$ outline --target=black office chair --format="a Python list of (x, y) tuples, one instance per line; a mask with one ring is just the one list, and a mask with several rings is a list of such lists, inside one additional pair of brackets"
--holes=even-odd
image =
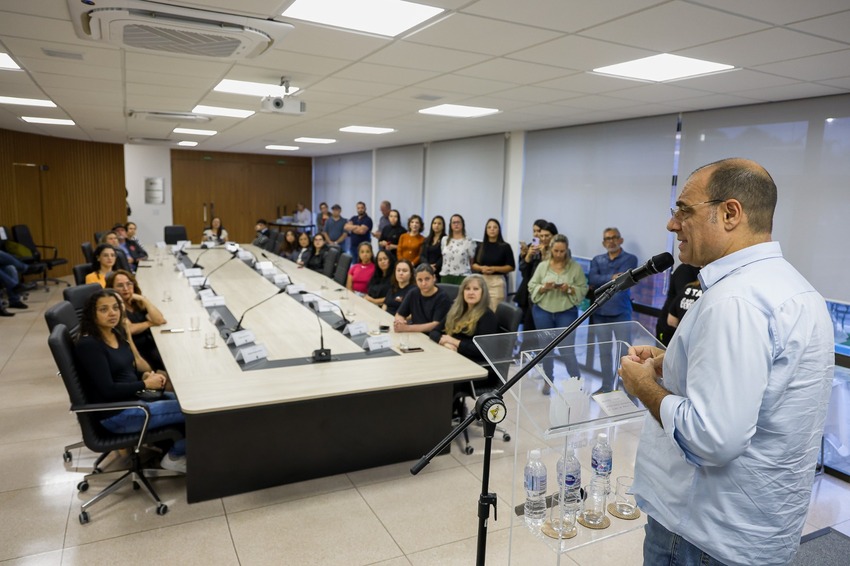
[(93, 233), (93, 240), (95, 247), (100, 244), (103, 243), (102, 240), (103, 236), (109, 232), (107, 231), (98, 231)]
[(127, 271), (131, 271), (130, 265), (126, 255), (124, 251), (120, 249), (116, 249), (116, 260), (115, 269), (121, 269)]
[(285, 241), (285, 234), (278, 231), (274, 231), (273, 234), (274, 234), (273, 243), (270, 251), (276, 255), (279, 255)]
[(345, 286), (349, 270), (353, 259), (351, 255), (347, 253), (343, 253), (339, 256), (333, 278), (339, 285)]
[[(35, 244), (29, 229), (27, 225), (21, 224), (12, 227), (12, 235), (15, 241), (30, 250), (32, 257), (32, 261), (24, 263), (43, 264), (46, 268), (41, 272), (42, 276), (42, 281), (46, 289), (47, 281), (52, 281), (58, 284), (64, 284), (70, 286), (69, 282), (57, 278), (49, 277), (49, 271), (58, 266), (69, 263), (67, 259), (58, 257), (58, 249), (53, 246), (41, 245)], [(52, 250), (51, 257), (43, 257), (38, 248), (45, 250)]]
[(157, 505), (156, 509), (157, 515), (164, 515), (169, 510), (155, 491), (148, 478), (183, 475), (178, 472), (159, 469), (142, 469), (140, 450), (143, 444), (179, 440), (184, 436), (181, 427), (171, 426), (148, 430), (146, 424), (141, 432), (123, 434), (110, 432), (101, 425), (98, 413), (132, 408), (143, 411), (149, 416), (147, 405), (144, 401), (134, 401), (92, 404), (88, 402), (75, 361), (74, 348), (68, 328), (63, 324), (58, 324), (50, 333), (48, 344), (63, 380), (71, 402), (70, 410), (75, 413), (81, 428), (85, 446), (94, 452), (103, 453), (121, 449), (132, 449), (130, 469), (107, 473), (89, 474), (76, 486), (81, 493), (89, 490), (89, 481), (92, 477), (101, 478), (116, 474), (123, 474), (99, 493), (82, 504), (79, 520), (82, 525), (90, 522), (87, 509), (130, 481), (134, 489), (144, 486)]
[(90, 242), (85, 242), (81, 244), (81, 248), (85, 261), (91, 264), (94, 259), (92, 243)]
[(67, 288), (63, 290), (63, 296), (64, 300), (69, 302), (73, 307), (77, 315), (77, 317), (81, 319), (84, 306), (90, 296), (103, 289), (99, 283), (90, 283)]
[[(493, 368), (488, 364), (482, 364), (488, 369), (488, 376), (483, 379), (470, 381), (467, 387), (455, 393), (455, 402), (460, 412), (461, 421), (466, 418), (466, 409), (465, 398), (469, 397), (475, 400), (482, 394), (493, 392), (501, 387), (503, 383)], [(523, 314), (522, 309), (512, 303), (502, 301), (497, 306), (496, 315), (498, 327), (501, 333), (517, 333), (522, 320)], [(492, 360), (502, 375), (506, 377), (508, 368), (513, 361), (513, 346), (510, 351), (505, 353), (504, 359)], [(468, 433), (464, 431), (464, 441), (463, 452), (471, 455), (475, 450), (469, 443)], [(502, 427), (497, 426), (496, 431), (501, 433), (504, 441), (510, 441), (511, 437), (507, 430)]]
[(75, 284), (77, 286), (85, 284), (85, 279), (88, 274), (93, 272), (92, 264), (78, 264), (73, 266), (72, 270), (74, 278)]
[(339, 259), (341, 252), (339, 248), (335, 247), (329, 247), (327, 252), (329, 256), (325, 265), (326, 269), (323, 270), (322, 274), (329, 278), (334, 278)]
[(173, 225), (164, 227), (164, 239), (166, 244), (173, 245), (182, 240), (189, 240), (185, 226), (181, 225)]
[(459, 285), (455, 284), (447, 283), (438, 283), (437, 287), (445, 292), (453, 303), (456, 298), (459, 291)]

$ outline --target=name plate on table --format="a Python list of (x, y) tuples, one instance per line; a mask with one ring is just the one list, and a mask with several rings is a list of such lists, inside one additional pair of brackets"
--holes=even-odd
[(249, 346), (245, 346), (237, 350), (236, 359), (238, 361), (240, 360), (246, 363), (266, 358), (267, 356), (267, 352), (265, 346), (261, 344), (256, 344)]
[(211, 297), (216, 295), (212, 289), (203, 289), (198, 292), (198, 297), (199, 299), (203, 299), (205, 297)]
[(162, 241), (158, 241), (157, 243), (156, 241), (155, 247), (158, 249), (165, 249), (168, 247), (167, 246), (166, 242)]
[(205, 308), (221, 306), (225, 306), (225, 301), (224, 296), (220, 295), (215, 295), (201, 298), (203, 308)]
[(392, 347), (392, 342), (390, 336), (383, 334), (381, 335), (368, 337), (364, 345), (365, 348), (371, 351), (375, 351), (384, 349), (388, 349)]
[(183, 273), (186, 269), (185, 265), (182, 262), (178, 261), (175, 266), (175, 270), (180, 272)]
[(334, 302), (324, 299), (318, 302), (318, 312), (342, 312), (340, 306)]
[(203, 286), (205, 281), (206, 281), (206, 277), (202, 276), (193, 276), (188, 278), (188, 282), (190, 286), (195, 287), (199, 287)]
[(349, 323), (344, 329), (343, 334), (347, 335), (354, 336), (360, 335), (368, 333), (368, 324), (363, 321)]
[[(264, 274), (267, 272), (274, 272), (275, 268), (274, 264), (270, 261), (259, 261), (254, 264), (254, 268), (258, 271)], [(242, 251), (240, 254), (240, 259), (245, 259), (241, 257)], [(247, 254), (250, 256), (250, 253)]]
[(284, 288), (291, 283), (291, 281), (288, 275), (281, 273), (276, 273), (273, 278), (273, 283), (280, 288)]
[(209, 319), (212, 324), (217, 326), (217, 325), (225, 323), (224, 322), (224, 320), (221, 315), (217, 310), (211, 311)]
[(293, 295), (297, 295), (306, 290), (304, 284), (291, 284), (286, 288), (288, 294)]
[(302, 303), (318, 303), (322, 300), (318, 295), (311, 293), (308, 293), (301, 295)]
[(255, 341), (255, 336), (251, 330), (243, 330), (231, 333), (227, 340), (227, 344), (232, 344), (237, 348), (251, 343)]
[(183, 274), (186, 278), (195, 277), (203, 277), (203, 270), (200, 268), (187, 268), (183, 270)]

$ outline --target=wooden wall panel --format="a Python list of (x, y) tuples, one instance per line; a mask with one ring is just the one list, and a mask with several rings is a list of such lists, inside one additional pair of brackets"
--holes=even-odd
[[(30, 216), (40, 197), (42, 208), (43, 228), (41, 236), (34, 232), (37, 243), (58, 246), (60, 256), (69, 259), (69, 265), (57, 268), (52, 273), (59, 276), (71, 274), (71, 265), (84, 262), (80, 246), (82, 242), (91, 240), (93, 232), (108, 229), (115, 223), (126, 221), (123, 145), (117, 144), (105, 144), (0, 130), (0, 224), (10, 226), (21, 222), (21, 216)], [(37, 165), (40, 194), (19, 193), (16, 188), (16, 163)], [(34, 183), (28, 175), (25, 180)]]
[[(255, 238), (254, 226), (258, 217), (271, 221), (276, 217), (278, 208), (293, 212), (298, 201), (309, 205), (312, 198), (312, 160), (308, 158), (213, 152), (202, 152), (182, 150), (171, 150), (174, 224), (185, 224), (190, 238), (197, 241), (211, 217), (209, 206), (214, 203), (216, 216), (220, 216), (233, 241), (250, 242)], [(208, 206), (208, 216), (204, 223), (203, 204)]]

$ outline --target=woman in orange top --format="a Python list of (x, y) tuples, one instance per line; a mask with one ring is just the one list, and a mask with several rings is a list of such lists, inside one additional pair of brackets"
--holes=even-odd
[(397, 256), (399, 260), (405, 259), (411, 262), (414, 266), (418, 265), (420, 259), (420, 255), (425, 238), (421, 233), (423, 224), (422, 218), (418, 215), (414, 214), (408, 219), (408, 232), (401, 235), (399, 239), (397, 250)]
[(98, 282), (102, 287), (106, 288), (106, 278), (113, 270), (116, 260), (116, 252), (114, 247), (108, 244), (101, 244), (95, 249), (94, 256), (94, 260), (92, 266), (93, 271), (86, 276), (85, 281), (86, 284)]

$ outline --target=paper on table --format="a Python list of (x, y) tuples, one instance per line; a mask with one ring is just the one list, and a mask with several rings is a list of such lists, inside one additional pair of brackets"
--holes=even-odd
[(637, 411), (638, 407), (634, 404), (624, 392), (619, 390), (595, 395), (591, 398), (596, 401), (604, 413), (608, 416), (616, 416), (631, 413)]

